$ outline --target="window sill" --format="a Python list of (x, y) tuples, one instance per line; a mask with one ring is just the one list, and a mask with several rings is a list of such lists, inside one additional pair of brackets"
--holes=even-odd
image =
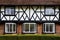
[(35, 32), (22, 32), (25, 33), (37, 33)]
[(48, 34), (54, 33), (56, 32), (42, 32)]
[(10, 33), (17, 33), (15, 32), (4, 32), (9, 34)]

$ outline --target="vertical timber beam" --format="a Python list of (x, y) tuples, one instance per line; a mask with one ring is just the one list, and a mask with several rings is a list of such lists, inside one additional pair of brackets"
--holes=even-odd
[(0, 8), (0, 23), (1, 21), (1, 6)]
[(60, 21), (60, 5), (59, 7), (59, 23)]

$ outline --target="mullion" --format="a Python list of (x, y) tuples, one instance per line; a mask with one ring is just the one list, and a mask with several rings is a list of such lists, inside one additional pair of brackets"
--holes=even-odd
[(52, 32), (54, 32), (54, 28), (55, 30), (54, 25), (53, 23)]
[(13, 29), (13, 23), (11, 29), (12, 27), (12, 34), (14, 32)]

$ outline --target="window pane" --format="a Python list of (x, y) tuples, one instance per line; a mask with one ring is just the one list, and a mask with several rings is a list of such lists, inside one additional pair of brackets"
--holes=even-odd
[(17, 31), (16, 30), (16, 26), (17, 25), (13, 24), (13, 32)]
[(44, 24), (44, 28), (43, 32), (48, 33), (54, 33), (55, 31), (54, 24), (52, 23), (46, 23)]
[(54, 15), (54, 9), (52, 8), (46, 8), (45, 14), (48, 15)]
[(46, 24), (46, 32), (50, 31), (49, 30), (49, 26), (50, 25)]
[(12, 24), (10, 24), (10, 32), (12, 32)]
[(15, 33), (16, 31), (16, 25), (13, 23), (6, 23), (5, 26), (6, 24), (5, 28), (5, 32), (8, 33)]
[(53, 32), (53, 24), (50, 24), (50, 32)]
[(26, 33), (35, 33), (36, 31), (36, 26), (35, 25), (37, 24), (33, 23), (24, 23), (24, 27), (23, 32)]
[(6, 8), (6, 14), (8, 14), (9, 13), (9, 9)]
[(6, 8), (5, 10), (6, 14), (11, 15), (11, 14), (14, 15), (14, 8)]
[(43, 24), (43, 31), (45, 31), (45, 24)]
[(14, 9), (11, 9), (11, 14), (14, 15)]
[(9, 24), (6, 24), (6, 25), (7, 30), (5, 31), (9, 32)]
[(25, 31), (29, 31), (29, 24), (25, 24)]
[(30, 24), (30, 32), (34, 31), (34, 24)]
[(10, 8), (6, 8), (6, 14), (11, 14), (11, 12)]

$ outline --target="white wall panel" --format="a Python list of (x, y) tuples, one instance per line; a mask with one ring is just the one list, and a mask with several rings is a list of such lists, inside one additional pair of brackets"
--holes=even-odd
[[(44, 21), (48, 21), (46, 20), (51, 21), (58, 21), (59, 19), (59, 12), (58, 14), (59, 8), (56, 8), (55, 11), (56, 11), (55, 14), (57, 16), (44, 16), (44, 7), (42, 6), (30, 6), (32, 7), (26, 6), (18, 6), (20, 7), (16, 6), (15, 11), (16, 11), (15, 14), (17, 16), (7, 16), (3, 17), (4, 13), (4, 12), (1, 13), (1, 19), (3, 20), (7, 20), (5, 19), (10, 20), (18, 20), (19, 19), (21, 21), (27, 21), (25, 20), (29, 21), (29, 19), (32, 21), (42, 21), (40, 20)], [(4, 7), (2, 5), (1, 10), (1, 11), (4, 11)]]

